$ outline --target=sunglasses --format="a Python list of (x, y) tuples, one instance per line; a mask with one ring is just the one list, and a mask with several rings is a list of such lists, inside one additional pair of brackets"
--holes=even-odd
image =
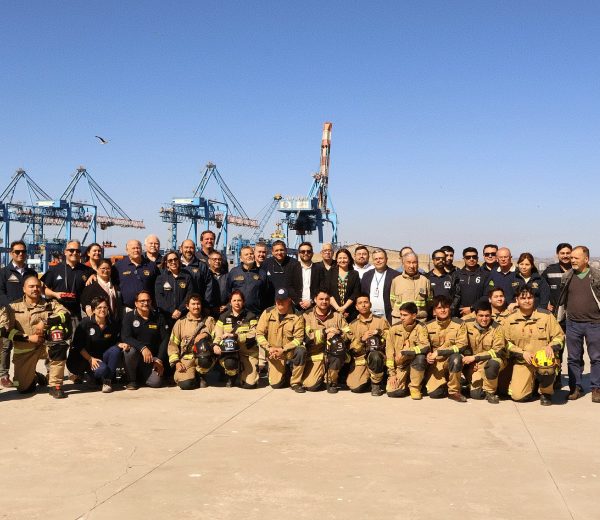
[(306, 249), (308, 250), (299, 250), (299, 253), (302, 254), (312, 254), (313, 252), (314, 251), (310, 250)]
[(16, 255), (26, 254), (26, 250), (22, 249), (18, 250), (13, 250), (12, 253)]
[(467, 260), (472, 259), (476, 259), (474, 260), (478, 259), (478, 256), (477, 255), (466, 255), (464, 258)]
[(485, 252), (483, 253), (485, 257), (491, 257), (496, 255), (496, 253), (492, 252)]
[(65, 251), (72, 254), (79, 254), (81, 253), (79, 249), (71, 248), (67, 249)]

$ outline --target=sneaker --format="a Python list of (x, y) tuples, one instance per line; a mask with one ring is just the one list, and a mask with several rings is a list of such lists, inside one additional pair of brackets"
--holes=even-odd
[(38, 386), (45, 387), (48, 385), (48, 380), (46, 376), (41, 373), (37, 372), (36, 373), (35, 379)]
[(540, 405), (544, 406), (548, 406), (552, 405), (551, 396), (546, 394), (541, 394), (540, 397)]
[(49, 390), (49, 395), (56, 399), (61, 399), (66, 397), (65, 393), (60, 385), (52, 386)]
[(327, 385), (327, 392), (331, 394), (334, 394), (338, 392), (339, 390), (339, 388), (336, 383), (331, 383)]
[(448, 396), (449, 399), (460, 403), (464, 403), (468, 401), (467, 400), (466, 397), (459, 393), (449, 393)]
[(492, 393), (486, 393), (486, 394), (485, 398), (488, 403), (494, 404), (498, 404), (499, 402), (499, 397), (496, 395)]
[(113, 382), (109, 379), (104, 379), (102, 385), (101, 393), (109, 393), (113, 392), (112, 383)]
[(0, 386), (2, 386), (4, 388), (12, 388), (13, 386), (13, 382), (8, 375), (7, 375), (0, 378)]
[(384, 391), (379, 384), (372, 383), (371, 390), (371, 395), (374, 396), (379, 396), (383, 395)]
[(421, 400), (422, 398), (422, 393), (420, 389), (416, 388), (410, 388), (410, 395), (411, 399), (416, 400)]
[(201, 376), (199, 379), (199, 388), (207, 388), (208, 386), (208, 384), (205, 378)]
[(305, 393), (306, 391), (306, 389), (300, 384), (294, 384), (290, 386), (292, 390), (297, 393)]
[(139, 387), (138, 383), (134, 381), (129, 381), (131, 382), (128, 382), (125, 388), (127, 389), (125, 390), (131, 390), (133, 391), (138, 389)]

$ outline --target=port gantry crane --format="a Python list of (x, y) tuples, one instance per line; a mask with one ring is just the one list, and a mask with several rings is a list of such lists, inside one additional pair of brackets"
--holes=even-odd
[(319, 244), (324, 243), (324, 230), (327, 224), (331, 226), (331, 242), (335, 244), (338, 240), (338, 223), (336, 214), (329, 195), (329, 172), (332, 122), (325, 122), (323, 126), (321, 149), (320, 167), (319, 172), (313, 175), (314, 180), (307, 197), (285, 197), (280, 201), (278, 210), (286, 216), (281, 220), (287, 227), (287, 237), (289, 246), (290, 235), (289, 230), (294, 230), (297, 236), (294, 246), (305, 240), (305, 236), (317, 231)]
[[(170, 225), (171, 241), (171, 246), (175, 251), (178, 247), (178, 225), (186, 221), (191, 221), (186, 238), (191, 238), (198, 245), (198, 223), (203, 224), (207, 230), (214, 227), (216, 237), (215, 244), (215, 249), (225, 252), (228, 236), (228, 229), (229, 225), (240, 227), (259, 228), (258, 221), (249, 217), (219, 172), (215, 164), (209, 162), (206, 166), (200, 182), (191, 197), (185, 198), (173, 198), (171, 203), (160, 208), (159, 212), (163, 221)], [(204, 194), (211, 178), (221, 191), (222, 200), (210, 199)]]
[[(86, 230), (82, 242), (84, 244), (91, 232), (91, 241), (97, 242), (97, 226), (104, 230), (111, 226), (144, 228), (143, 221), (131, 219), (114, 200), (110, 198), (82, 165), (77, 170), (69, 185), (59, 199), (54, 199), (47, 193), (22, 169), (17, 170), (11, 181), (0, 197), (1, 219), (3, 228), (3, 261), (5, 265), (8, 261), (8, 247), (11, 241), (10, 222), (18, 222), (26, 224), (25, 231), (17, 237), (27, 242), (30, 256), (41, 255), (39, 268), (46, 270), (50, 255), (54, 252), (62, 252), (66, 243), (72, 239), (72, 228), (81, 228)], [(73, 201), (75, 190), (81, 180), (86, 180), (92, 203)], [(13, 201), (17, 185), (22, 182), (26, 184), (29, 197), (29, 203)], [(48, 238), (46, 226), (58, 226), (59, 230), (55, 238)], [(98, 205), (106, 214), (97, 214)], [(64, 229), (64, 238), (60, 236)]]

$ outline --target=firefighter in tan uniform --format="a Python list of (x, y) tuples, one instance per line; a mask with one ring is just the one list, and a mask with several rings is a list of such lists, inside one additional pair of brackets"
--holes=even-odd
[[(14, 385), (20, 393), (34, 392), (36, 384), (46, 384), (45, 378), (42, 374), (36, 373), (36, 366), (39, 359), (49, 359), (49, 373), (50, 395), (55, 398), (64, 398), (65, 394), (62, 388), (68, 348), (66, 328), (70, 323), (70, 317), (67, 309), (56, 300), (45, 301), (41, 296), (41, 283), (37, 276), (33, 275), (24, 279), (23, 286), (24, 297), (22, 301), (12, 303), (9, 307), (2, 309), (3, 317), (0, 321), (7, 331), (8, 339), (13, 341)], [(46, 341), (47, 334), (54, 330), (59, 333), (58, 341)]]
[(400, 323), (391, 327), (388, 334), (388, 340), (386, 350), (386, 365), (388, 369), (388, 378), (386, 390), (389, 397), (404, 397), (410, 392), (411, 399), (422, 400), (421, 388), (427, 366), (426, 355), (430, 350), (430, 342), (426, 326), (417, 321), (418, 309), (414, 302), (406, 302), (400, 308)]
[(466, 398), (461, 394), (460, 379), (463, 367), (462, 354), (468, 346), (466, 325), (459, 319), (451, 319), (451, 300), (444, 295), (439, 295), (433, 298), (433, 312), (435, 319), (430, 321), (426, 325), (431, 345), (432, 351), (427, 354), (427, 360), (429, 364), (427, 386), (428, 395), (432, 398), (441, 398), (447, 395), (449, 399), (459, 402), (466, 402)]
[(496, 404), (500, 401), (496, 394), (498, 386), (498, 379), (500, 372), (506, 365), (506, 355), (504, 335), (500, 326), (492, 320), (492, 310), (490, 302), (478, 302), (475, 306), (475, 320), (464, 320), (467, 328), (468, 344), (468, 354), (463, 357), (463, 363), (465, 367), (466, 377), (470, 384), (470, 394), (471, 398), (480, 400), (485, 398), (490, 404)]
[(207, 387), (205, 375), (215, 364), (215, 353), (219, 353), (212, 343), (212, 332), (216, 323), (212, 317), (202, 318), (202, 299), (200, 295), (193, 293), (186, 298), (186, 307), (188, 311), (186, 316), (176, 321), (173, 327), (168, 345), (168, 353), (169, 363), (174, 369), (174, 380), (181, 390), (189, 390)]
[[(258, 380), (258, 346), (256, 342), (256, 331), (257, 319), (254, 314), (244, 308), (245, 298), (241, 291), (235, 289), (230, 296), (230, 303), (231, 309), (222, 314), (216, 324), (214, 331), (214, 342), (222, 351), (219, 361), (224, 370), (227, 377), (226, 387), (231, 387), (239, 371), (241, 383), (242, 388), (251, 389), (257, 388)], [(227, 340), (234, 342), (235, 352), (227, 352)]]
[(392, 325), (399, 323), (399, 312), (400, 308), (403, 303), (412, 302), (418, 307), (418, 319), (423, 320), (427, 319), (428, 313), (428, 308), (432, 298), (432, 291), (429, 279), (418, 272), (418, 258), (415, 253), (407, 253), (403, 258), (403, 273), (395, 278), (392, 282), (390, 290), (390, 297), (392, 308)]
[(529, 401), (533, 395), (534, 376), (539, 383), (540, 397), (540, 404), (545, 406), (552, 405), (551, 397), (554, 391), (553, 386), (556, 375), (556, 360), (555, 353), (561, 349), (564, 343), (565, 337), (561, 328), (555, 317), (548, 311), (535, 309), (535, 296), (529, 287), (525, 286), (517, 291), (517, 309), (507, 317), (502, 326), (506, 341), (509, 354), (515, 359), (509, 390), (509, 394), (514, 401)]
[(381, 385), (383, 379), (386, 362), (386, 346), (388, 339), (389, 324), (385, 318), (374, 316), (371, 312), (371, 304), (369, 295), (363, 294), (357, 297), (355, 305), (359, 315), (349, 326), (353, 337), (350, 347), (351, 362), (347, 380), (348, 386), (352, 392), (358, 393), (366, 391), (371, 383), (371, 395), (380, 397), (384, 392)]
[(269, 384), (274, 388), (283, 388), (286, 384), (286, 361), (292, 361), (291, 389), (299, 393), (306, 392), (301, 382), (306, 361), (306, 349), (303, 343), (305, 326), (304, 317), (300, 314), (294, 312), (293, 303), (286, 288), (281, 288), (276, 291), (275, 298), (275, 306), (267, 309), (261, 315), (257, 325), (256, 334), (258, 344), (267, 354), (269, 366)]
[[(321, 290), (314, 297), (315, 306), (304, 313), (305, 327), (305, 342), (307, 353), (306, 363), (302, 379), (302, 386), (309, 391), (317, 391), (326, 379), (328, 393), (337, 393), (339, 373), (345, 361), (346, 353), (345, 344), (350, 343), (352, 337), (349, 326), (341, 314), (335, 311), (330, 303), (332, 297), (327, 291)], [(331, 340), (336, 336), (341, 338), (340, 349), (331, 350)]]

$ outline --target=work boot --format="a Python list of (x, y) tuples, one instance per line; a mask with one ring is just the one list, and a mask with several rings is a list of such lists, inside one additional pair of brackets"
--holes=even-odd
[(305, 393), (306, 391), (306, 389), (300, 384), (292, 384), (291, 387), (292, 390), (297, 393)]
[(133, 391), (138, 390), (139, 386), (137, 382), (135, 381), (129, 381), (126, 385), (126, 390), (131, 390)]
[(208, 386), (208, 384), (205, 378), (206, 377), (200, 376), (199, 379), (199, 388), (207, 388)]
[(61, 399), (66, 397), (65, 393), (60, 385), (54, 385), (56, 386), (52, 386), (49, 390), (49, 395), (56, 399)]
[(7, 375), (0, 377), (0, 386), (2, 386), (4, 388), (12, 388), (13, 386), (13, 382), (8, 375)]
[(35, 378), (37, 385), (41, 386), (42, 387), (46, 387), (48, 384), (48, 380), (46, 376), (41, 373), (37, 372), (36, 373)]
[(420, 389), (416, 388), (410, 388), (410, 395), (411, 399), (416, 400), (421, 400), (422, 398), (422, 393)]
[(384, 391), (379, 384), (372, 383), (371, 390), (371, 395), (374, 396), (379, 396), (383, 395)]
[(331, 394), (334, 394), (338, 392), (339, 390), (339, 388), (336, 383), (328, 383), (327, 388), (327, 392)]
[(449, 393), (448, 396), (449, 399), (460, 403), (464, 403), (468, 401), (467, 400), (466, 397), (459, 393)]
[(600, 388), (596, 388), (592, 389), (592, 402), (595, 403), (600, 403)]
[(492, 404), (498, 404), (499, 402), (499, 397), (496, 395), (492, 393), (486, 393), (485, 400), (486, 398), (486, 401)]
[(540, 396), (540, 405), (544, 406), (548, 406), (552, 405), (551, 396), (547, 394), (543, 394), (543, 392)]
[(583, 390), (579, 387), (575, 387), (575, 388), (568, 396), (568, 400), (574, 401), (584, 396), (584, 394)]
[(104, 379), (103, 382), (101, 392), (104, 393), (109, 393), (113, 392), (112, 383), (113, 382), (109, 379)]

